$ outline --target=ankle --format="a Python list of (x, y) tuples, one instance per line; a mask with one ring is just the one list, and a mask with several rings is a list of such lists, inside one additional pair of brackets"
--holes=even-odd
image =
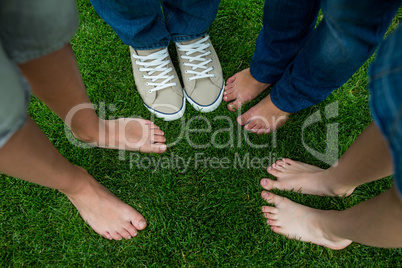
[(91, 175), (83, 168), (78, 166), (74, 166), (73, 170), (70, 174), (66, 175), (69, 176), (64, 180), (69, 182), (68, 185), (58, 189), (57, 190), (69, 197), (72, 196), (76, 195), (85, 190), (89, 185), (91, 180), (93, 179)]
[(98, 144), (100, 139), (101, 134), (100, 131), (102, 128), (105, 129), (105, 120), (99, 119), (98, 119), (96, 124), (92, 123), (88, 124), (82, 124), (78, 126), (72, 126), (71, 129), (74, 136), (76, 138), (84, 142), (89, 144), (93, 143)]
[(348, 185), (343, 184), (339, 181), (342, 177), (342, 176), (336, 173), (336, 169), (333, 167), (331, 167), (327, 169), (322, 171), (323, 173), (323, 177), (326, 178), (326, 186), (329, 193), (333, 196), (343, 197), (348, 196), (354, 191), (355, 187)]
[(317, 219), (317, 225), (320, 229), (324, 238), (334, 243), (338, 243), (342, 241), (347, 240), (346, 238), (343, 238), (337, 234), (332, 226), (333, 226), (333, 218), (339, 218), (339, 213), (341, 213), (340, 211), (332, 210), (329, 210), (325, 211), (319, 211), (322, 213)]

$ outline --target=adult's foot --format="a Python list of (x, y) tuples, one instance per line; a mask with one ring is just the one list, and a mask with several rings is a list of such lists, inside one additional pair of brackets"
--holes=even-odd
[(261, 182), (262, 187), (267, 190), (275, 189), (291, 191), (299, 191), (304, 194), (308, 194), (322, 196), (348, 196), (353, 192), (355, 188), (345, 187), (336, 184), (336, 178), (333, 178), (329, 170), (325, 170), (308, 164), (286, 158), (284, 158), (268, 167), (267, 171), (269, 173), (277, 178), (277, 180), (273, 180), (266, 178), (262, 179)]
[(234, 101), (228, 104), (228, 108), (230, 111), (234, 111), (240, 108), (244, 103), (252, 100), (256, 98), (256, 97), (270, 86), (270, 84), (262, 83), (253, 78), (250, 72), (249, 67), (237, 73), (228, 79), (226, 85), (223, 98), (225, 102)]
[(120, 118), (115, 120), (99, 120), (99, 129), (95, 128), (91, 129), (91, 133), (84, 133), (84, 134), (73, 131), (75, 137), (91, 145), (103, 148), (124, 150), (137, 151), (145, 153), (162, 153), (166, 151), (167, 147), (164, 143), (166, 140), (164, 136), (164, 132), (152, 122), (148, 120), (133, 118)]
[(130, 206), (123, 202), (100, 184), (90, 175), (83, 169), (76, 167), (80, 170), (77, 172), (81, 179), (80, 184), (74, 189), (67, 192), (65, 191), (61, 191), (65, 194), (78, 210), (85, 222), (89, 224), (94, 231), (106, 238), (109, 239), (121, 240), (122, 238), (129, 239), (137, 235), (137, 230), (142, 230), (147, 226), (145, 218), (138, 212)]
[(238, 117), (237, 121), (240, 125), (244, 125), (245, 129), (253, 132), (259, 134), (266, 134), (275, 131), (286, 122), (290, 113), (285, 112), (276, 107), (271, 100), (270, 94), (257, 104), (251, 108), (246, 112)]
[(352, 241), (338, 237), (326, 230), (323, 225), (323, 221), (328, 213), (334, 213), (334, 211), (323, 211), (311, 208), (295, 203), (288, 199), (269, 192), (263, 191), (261, 195), (268, 203), (274, 205), (274, 207), (268, 206), (263, 206), (262, 209), (263, 214), (271, 228), (273, 232), (281, 234), (291, 239), (296, 239), (327, 247), (331, 249), (338, 250), (342, 249), (348, 246)]

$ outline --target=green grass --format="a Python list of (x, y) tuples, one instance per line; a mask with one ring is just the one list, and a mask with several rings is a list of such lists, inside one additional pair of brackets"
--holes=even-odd
[[(99, 236), (86, 225), (68, 199), (60, 192), (1, 175), (0, 212), (0, 267), (39, 266), (62, 267), (70, 266), (109, 267), (157, 267), (164, 266), (213, 267), (217, 266), (266, 267), (314, 266), (319, 267), (396, 267), (401, 265), (402, 250), (373, 248), (354, 243), (340, 252), (307, 243), (287, 239), (270, 231), (259, 211), (265, 203), (260, 197), (259, 179), (268, 176), (264, 167), (216, 169), (202, 166), (196, 167), (193, 159), (188, 169), (140, 169), (130, 166), (129, 157), (138, 158), (136, 153), (125, 152), (126, 160), (119, 160), (119, 152), (97, 148), (81, 149), (70, 144), (65, 136), (63, 122), (33, 96), (29, 112), (59, 151), (71, 162), (84, 168), (121, 199), (141, 212), (148, 220), (149, 226), (134, 239), (127, 241), (109, 241)], [(339, 101), (339, 117), (309, 127), (304, 136), (310, 147), (321, 151), (325, 149), (326, 123), (339, 123), (339, 156), (345, 151), (371, 121), (368, 105), (367, 76), (368, 62), (341, 88), (333, 93), (325, 102), (293, 115), (287, 124), (277, 132), (277, 145), (272, 144), (272, 135), (261, 136), (249, 135), (249, 140), (255, 144), (269, 144), (269, 148), (253, 149), (248, 146), (244, 138), (238, 139), (238, 129), (235, 122), (236, 114), (229, 112), (223, 104), (214, 112), (203, 116), (211, 121), (212, 129), (229, 128), (231, 123), (224, 120), (212, 121), (218, 115), (228, 116), (234, 125), (234, 146), (220, 149), (215, 147), (193, 149), (185, 137), (163, 155), (139, 155), (145, 161), (157, 161), (176, 156), (188, 159), (198, 153), (204, 153), (203, 157), (228, 158), (232, 165), (237, 155), (262, 158), (270, 155), (274, 158), (288, 157), (324, 167), (328, 167), (307, 152), (301, 142), (301, 125), (316, 110), (324, 111), (325, 105)], [(105, 22), (98, 17), (87, 0), (79, 0), (80, 27), (72, 43), (88, 93), (93, 103), (115, 104), (116, 111), (106, 110), (106, 117), (133, 116), (150, 117), (134, 87), (128, 49)], [(226, 79), (236, 72), (249, 66), (258, 33), (261, 27), (263, 0), (222, 0), (218, 16), (210, 30), (210, 35), (221, 61)], [(297, 202), (321, 209), (346, 209), (383, 192), (392, 185), (392, 179), (389, 178), (358, 187), (352, 196), (343, 199), (309, 196), (286, 192), (277, 192)], [(173, 142), (180, 134), (180, 121), (169, 122), (155, 121), (165, 131), (168, 142)], [(211, 133), (188, 133), (189, 140), (201, 144), (211, 142)], [(199, 114), (189, 104), (184, 117), (186, 123)], [(224, 132), (214, 137), (221, 144), (229, 143), (229, 133)], [(194, 120), (188, 127), (208, 127), (203, 120)], [(392, 29), (402, 19), (401, 10), (392, 24)], [(249, 108), (260, 100), (262, 96), (245, 107)]]

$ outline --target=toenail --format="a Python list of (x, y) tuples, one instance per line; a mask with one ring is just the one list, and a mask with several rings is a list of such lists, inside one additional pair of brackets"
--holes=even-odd
[(146, 226), (146, 222), (143, 220), (139, 222), (140, 229), (141, 228), (145, 228)]
[(272, 169), (271, 165), (269, 168), (268, 166), (268, 170), (271, 170)]
[(262, 181), (262, 185), (265, 186), (267, 185), (267, 180), (265, 179), (263, 180)]
[(161, 151), (165, 151), (167, 148), (167, 146), (165, 145), (161, 145), (160, 148)]
[(129, 236), (128, 235), (127, 239), (131, 239), (133, 237)]

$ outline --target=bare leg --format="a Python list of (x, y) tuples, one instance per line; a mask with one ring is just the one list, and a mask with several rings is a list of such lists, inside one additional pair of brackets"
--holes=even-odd
[(98, 233), (107, 238), (119, 240), (123, 237), (128, 239), (137, 235), (137, 230), (143, 230), (146, 226), (146, 222), (143, 216), (131, 207), (124, 203), (101, 185), (90, 175), (83, 169), (73, 165), (66, 160), (51, 144), (35, 123), (29, 118), (24, 126), (12, 136), (10, 140), (0, 149), (0, 171), (5, 174), (58, 190), (64, 193), (76, 207), (85, 221)]
[(342, 156), (339, 160), (337, 165), (333, 166), (326, 170), (321, 169), (317, 167), (288, 159), (283, 159), (278, 161), (267, 169), (269, 173), (277, 177), (276, 181), (268, 179), (262, 179), (261, 184), (267, 191), (275, 188), (283, 190), (290, 190), (301, 191), (301, 193), (318, 195), (339, 196), (350, 195), (356, 187), (365, 183), (377, 180), (387, 176), (392, 175), (392, 159), (386, 142), (375, 123), (371, 123)]
[(310, 242), (333, 249), (341, 249), (347, 247), (352, 241), (360, 243), (365, 245), (377, 247), (398, 248), (402, 248), (402, 232), (400, 231), (402, 224), (402, 201), (399, 197), (394, 186), (391, 189), (380, 195), (344, 211), (324, 211), (310, 208), (293, 202), (286, 198), (267, 192), (263, 191), (262, 196), (267, 202), (274, 205), (274, 207), (266, 206), (262, 207), (262, 211), (273, 231), (284, 235), (292, 239), (299, 239), (306, 242)]
[[(258, 134), (265, 134), (274, 131), (281, 126), (287, 121), (289, 113), (282, 111), (274, 105), (269, 95), (259, 103), (242, 115), (237, 118), (237, 122), (241, 125), (244, 125), (246, 129)], [(253, 78), (249, 68), (235, 74), (235, 75), (227, 80), (227, 85), (224, 94), (224, 101), (228, 102), (233, 101), (227, 105), (230, 111), (234, 111), (240, 108), (244, 103), (254, 99), (271, 85), (269, 84), (262, 83)]]
[[(148, 120), (136, 119), (131, 119), (103, 120), (99, 118), (92, 107), (80, 74), (75, 57), (70, 45), (66, 45), (62, 49), (43, 57), (30, 61), (19, 66), (23, 74), (28, 80), (33, 90), (33, 93), (40, 99), (63, 120), (68, 122), (75, 136), (83, 141), (100, 147), (109, 148), (125, 149), (134, 151), (163, 153), (166, 149), (164, 134), (158, 127)], [(68, 113), (75, 107), (86, 104), (88, 108), (78, 109), (73, 115)]]

